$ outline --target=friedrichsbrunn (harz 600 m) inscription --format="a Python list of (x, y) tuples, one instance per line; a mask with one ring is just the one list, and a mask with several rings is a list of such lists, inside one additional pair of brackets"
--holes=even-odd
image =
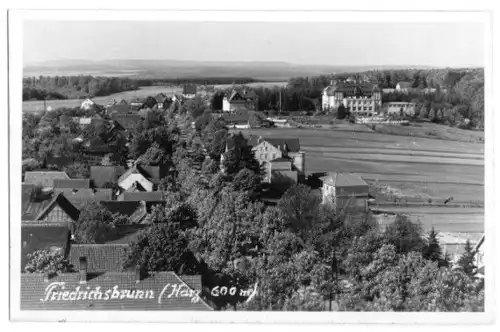
[(23, 29), (22, 115), (22, 139), (22, 159), (20, 311), (65, 310), (305, 311), (484, 312), (485, 111), (484, 26), (480, 21), (406, 22), (317, 21), (294, 22), (94, 20), (24, 20)]

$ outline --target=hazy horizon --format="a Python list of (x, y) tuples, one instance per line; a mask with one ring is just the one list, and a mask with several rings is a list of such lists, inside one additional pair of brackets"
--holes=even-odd
[(339, 66), (412, 66), (445, 67), (484, 67), (484, 43), (483, 24), (474, 22), (412, 23), (389, 22), (385, 23), (345, 22), (171, 22), (163, 21), (26, 21), (24, 26), (23, 61), (24, 66), (56, 61), (163, 60), (209, 62), (281, 62), (298, 65)]

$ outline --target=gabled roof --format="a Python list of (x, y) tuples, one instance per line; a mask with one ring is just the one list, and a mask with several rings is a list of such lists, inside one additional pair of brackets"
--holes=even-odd
[(54, 179), (53, 184), (54, 182), (54, 188), (72, 188), (70, 189), (77, 188), (90, 188), (90, 179)]
[(116, 183), (118, 178), (125, 172), (125, 168), (122, 166), (90, 166), (90, 178), (93, 182), (94, 186), (101, 188), (108, 182), (112, 183)]
[(52, 250), (62, 248), (64, 253), (69, 245), (69, 238), (70, 234), (68, 224), (66, 223), (31, 223), (21, 222), (21, 246), (22, 250), (21, 265), (21, 270), (23, 270), (28, 260), (27, 254), (31, 253), (37, 250)]
[[(107, 108), (106, 112), (109, 114), (127, 114), (131, 111), (130, 107), (123, 99), (120, 103), (113, 105)], [(123, 103), (121, 102), (125, 102), (126, 103)]]
[(76, 221), (79, 217), (79, 210), (61, 193), (53, 196), (55, 196), (49, 204), (40, 212), (36, 218), (36, 220), (41, 220), (56, 206), (58, 206), (68, 214), (72, 220)]
[(359, 176), (354, 174), (348, 173), (328, 173), (330, 174), (319, 179), (324, 183), (336, 187), (342, 187), (363, 186), (368, 186), (366, 182)]
[(186, 95), (195, 94), (197, 93), (197, 89), (196, 85), (184, 85), (183, 90), (183, 94)]
[(137, 202), (138, 201), (155, 202), (162, 201), (164, 200), (163, 193), (162, 191), (144, 192), (146, 191), (138, 192), (130, 192), (124, 191), (120, 196), (119, 200), (124, 201), (133, 201)]
[(161, 178), (161, 167), (159, 166), (139, 165), (135, 165), (129, 169), (124, 173), (120, 177), (117, 182), (119, 183), (126, 179), (126, 178), (132, 174), (140, 174), (142, 175), (148, 180), (155, 184), (159, 183)]
[(135, 129), (137, 125), (141, 120), (142, 119), (140, 115), (138, 114), (112, 114), (111, 117), (114, 121), (118, 122), (124, 129), (130, 130)]
[(72, 158), (67, 156), (47, 156), (45, 159), (45, 166), (48, 167), (51, 165), (54, 165), (58, 167), (62, 167), (67, 166), (74, 163), (76, 161)]
[(167, 98), (167, 97), (164, 93), (160, 93), (153, 98), (159, 103), (163, 103)]
[(87, 188), (75, 189), (63, 188), (65, 189), (56, 188), (53, 193), (57, 194), (61, 193), (76, 207), (80, 207), (86, 203), (86, 202), (93, 201), (99, 202), (102, 201), (112, 200), (113, 194), (113, 189), (104, 189), (100, 188), (96, 189)]
[(41, 185), (47, 187), (53, 187), (54, 179), (70, 179), (68, 175), (64, 172), (54, 171), (25, 171), (24, 182), (29, 183), (36, 185)]
[(300, 142), (298, 138), (262, 138), (260, 142), (265, 141), (277, 148), (283, 151), (286, 149), (289, 152), (296, 152), (300, 151)]
[(80, 257), (86, 257), (87, 261), (87, 273), (100, 272), (118, 272), (123, 271), (123, 264), (127, 256), (126, 251), (129, 245), (119, 244), (72, 244), (69, 251), (68, 260), (74, 267), (78, 268)]
[(397, 85), (399, 85), (400, 89), (405, 89), (412, 88), (412, 84), (411, 82), (407, 82), (401, 81), (403, 82), (398, 82)]
[(144, 217), (151, 211), (152, 207), (156, 205), (160, 205), (165, 203), (164, 201), (156, 202), (132, 201), (104, 201), (99, 202), (106, 207), (110, 211), (114, 214), (114, 213), (118, 213), (127, 216), (130, 224), (136, 224), (140, 223), (144, 221)]
[[(85, 287), (80, 286), (80, 273), (71, 273), (61, 274), (44, 282), (44, 274), (21, 274), (20, 310), (108, 310), (141, 311), (160, 310), (205, 311), (214, 310), (201, 298), (195, 294), (201, 292), (201, 276), (179, 276), (173, 272), (151, 272), (137, 282), (134, 272), (108, 272), (88, 277)], [(81, 296), (73, 301), (51, 300), (43, 301), (39, 299), (45, 299), (47, 286), (55, 282), (65, 282), (65, 290), (74, 291), (78, 288), (83, 291), (87, 288), (94, 291), (98, 287), (102, 294), (108, 294), (109, 299), (103, 300), (88, 299)], [(113, 291), (114, 287), (127, 292), (130, 296), (123, 298), (116, 298), (109, 296)], [(180, 290), (179, 294), (187, 294), (187, 296), (167, 296), (175, 289)], [(145, 296), (136, 297), (138, 290)], [(58, 287), (55, 291), (62, 291)], [(147, 296), (152, 292), (154, 296)], [(166, 291), (162, 292), (167, 285)]]

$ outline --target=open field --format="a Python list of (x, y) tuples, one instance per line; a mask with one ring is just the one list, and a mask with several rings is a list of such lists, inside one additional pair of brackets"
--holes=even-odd
[[(183, 87), (161, 86), (144, 86), (146, 87), (141, 87), (137, 90), (120, 92), (108, 96), (92, 98), (98, 104), (105, 105), (113, 99), (119, 100), (124, 99), (128, 101), (137, 98), (144, 98), (150, 96), (154, 96), (162, 92), (168, 95), (175, 93), (182, 93)], [(69, 99), (65, 100), (49, 100), (46, 102), (47, 108), (51, 107), (53, 109), (64, 107), (70, 108), (80, 106), (82, 99)], [(44, 101), (23, 101), (23, 112), (35, 112), (44, 110)]]
[[(436, 203), (442, 204), (445, 199), (454, 196), (452, 202), (454, 206), (468, 205), (472, 200), (477, 206), (484, 206), (484, 143), (471, 143), (437, 139), (391, 135), (374, 132), (362, 125), (342, 125), (330, 130), (283, 128), (241, 130), (245, 134), (251, 134), (266, 137), (296, 137), (300, 139), (301, 149), (306, 152), (306, 173), (331, 171), (357, 173), (372, 185), (390, 186), (395, 191), (417, 202), (426, 202), (429, 197)], [(417, 204), (406, 207), (384, 207), (384, 209), (408, 214), (415, 220), (420, 220), (426, 229), (433, 226), (440, 231), (474, 233), (483, 232), (484, 209), (480, 207), (433, 207), (426, 204)]]
[(464, 141), (469, 142), (484, 142), (484, 131), (467, 130), (431, 123), (411, 123), (411, 126), (403, 126), (395, 124), (391, 125), (387, 124), (375, 124), (375, 131), (380, 133), (398, 135), (417, 137), (425, 137)]

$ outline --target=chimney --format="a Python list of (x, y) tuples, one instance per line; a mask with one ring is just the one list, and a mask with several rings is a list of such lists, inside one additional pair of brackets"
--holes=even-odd
[(330, 81), (330, 86), (333, 86), (334, 85), (334, 81), (332, 78)]
[(86, 284), (87, 280), (87, 261), (86, 257), (80, 257), (79, 259), (80, 267), (79, 265), (80, 279), (80, 284)]
[(139, 283), (141, 279), (141, 267), (140, 265), (136, 265), (135, 270), (135, 277), (136, 283)]

